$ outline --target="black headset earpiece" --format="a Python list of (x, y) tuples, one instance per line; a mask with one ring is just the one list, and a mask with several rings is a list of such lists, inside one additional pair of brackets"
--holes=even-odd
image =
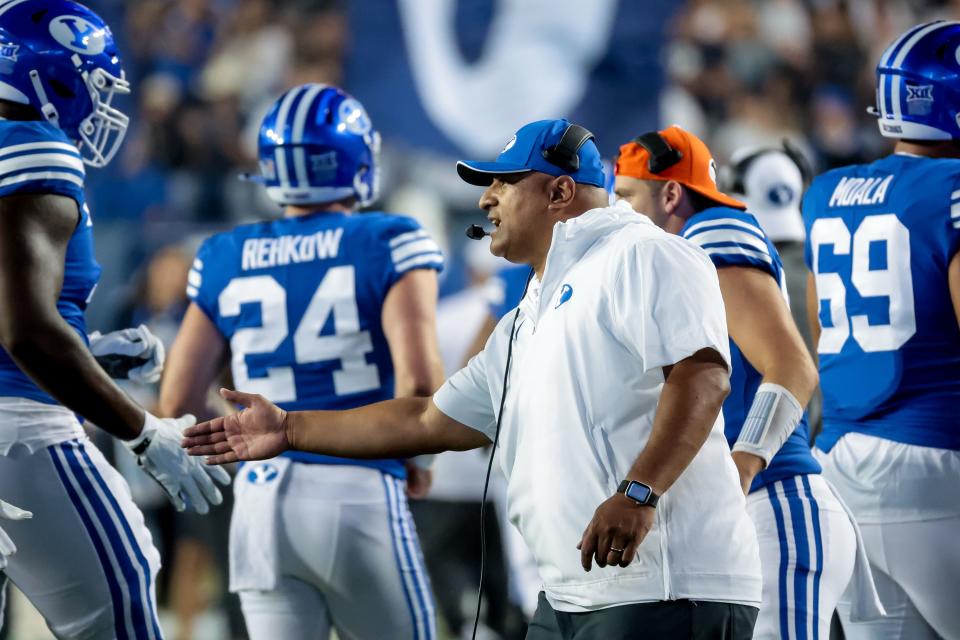
[(786, 138), (783, 138), (781, 149), (771, 148), (765, 148), (757, 150), (732, 164), (728, 171), (724, 172), (721, 187), (722, 192), (746, 195), (745, 177), (750, 166), (756, 159), (768, 153), (782, 151), (793, 161), (800, 171), (804, 189), (808, 186), (813, 176), (812, 167), (802, 152)]
[(746, 195), (745, 178), (746, 172), (751, 164), (759, 157), (774, 150), (775, 149), (764, 148), (749, 154), (731, 165), (729, 171), (725, 172), (720, 188), (723, 192), (742, 195)]
[(654, 174), (659, 174), (680, 162), (684, 155), (678, 150), (673, 148), (665, 138), (658, 131), (652, 131), (636, 137), (633, 141), (645, 149), (649, 154), (648, 165), (649, 171)]
[(552, 164), (571, 173), (578, 171), (580, 167), (579, 150), (587, 141), (596, 138), (588, 129), (576, 124), (570, 124), (557, 144), (549, 147), (542, 152), (542, 157)]
[(782, 141), (783, 150), (797, 166), (801, 173), (804, 189), (808, 187), (814, 176), (812, 167), (806, 156), (787, 138), (783, 138)]

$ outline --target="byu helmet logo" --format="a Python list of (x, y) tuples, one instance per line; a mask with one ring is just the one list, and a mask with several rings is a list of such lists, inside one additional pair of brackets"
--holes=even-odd
[(99, 28), (83, 18), (76, 16), (60, 16), (51, 21), (49, 28), (51, 36), (65, 47), (73, 51), (87, 55), (99, 55), (105, 48), (105, 29)]
[(778, 206), (785, 206), (791, 203), (794, 198), (794, 190), (788, 185), (784, 183), (778, 183), (772, 186), (771, 186), (767, 194), (767, 197), (771, 204)]
[(349, 132), (361, 136), (368, 134), (372, 128), (372, 124), (370, 119), (362, 105), (356, 99), (350, 98), (346, 98), (340, 105), (338, 111), (339, 118)]
[(262, 463), (251, 468), (247, 475), (247, 480), (253, 484), (265, 484), (275, 479), (279, 472), (276, 466), (268, 463)]

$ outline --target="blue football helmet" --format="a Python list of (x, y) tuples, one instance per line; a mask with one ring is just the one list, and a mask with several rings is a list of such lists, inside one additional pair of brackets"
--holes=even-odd
[(76, 142), (85, 163), (96, 168), (106, 165), (116, 153), (126, 132), (130, 119), (112, 104), (115, 95), (129, 93), (129, 84), (125, 78), (111, 31), (99, 16), (80, 4), (67, 0), (8, 0), (0, 3), (0, 99), (32, 106), (43, 118), (55, 124)]
[(262, 122), (259, 135), (260, 180), (266, 187), (268, 196), (279, 205), (302, 205), (326, 203), (354, 196), (363, 207), (376, 200), (379, 186), (378, 158), (380, 137), (361, 103), (340, 89), (325, 84), (305, 84), (287, 91), (275, 102)]
[(884, 52), (877, 67), (877, 107), (870, 112), (878, 116), (881, 134), (886, 137), (921, 140), (939, 140), (960, 139), (960, 22), (936, 21), (915, 26), (896, 39)]

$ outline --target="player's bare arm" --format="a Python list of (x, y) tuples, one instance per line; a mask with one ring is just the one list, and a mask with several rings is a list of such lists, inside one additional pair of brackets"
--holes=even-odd
[[(751, 267), (728, 266), (718, 270), (721, 291), (723, 296), (729, 333), (751, 365), (763, 376), (762, 382), (776, 384), (790, 392), (803, 408), (807, 405), (816, 387), (818, 378), (816, 368), (802, 339), (775, 280), (767, 273)], [(746, 451), (734, 451), (733, 455), (745, 494), (750, 488), (754, 476), (765, 468), (766, 462), (762, 457)]]
[(210, 419), (222, 413), (218, 408), (211, 406), (209, 401), (211, 385), (217, 380), (222, 370), (228, 349), (226, 341), (213, 323), (195, 303), (190, 303), (176, 338), (167, 357), (160, 391), (159, 408), (161, 415), (174, 416), (189, 413), (201, 419)]
[(22, 369), (42, 388), (63, 404), (117, 437), (126, 440), (137, 437), (144, 423), (144, 411), (117, 386), (98, 364), (81, 339), (59, 314), (56, 304), (63, 283), (66, 248), (80, 218), (76, 202), (64, 195), (9, 195), (0, 199), (0, 343)]
[[(626, 478), (646, 483), (656, 493), (662, 495), (672, 485), (701, 449), (711, 430), (729, 390), (729, 371), (721, 355), (711, 348), (702, 350), (664, 370), (665, 383), (659, 400), (651, 434), (646, 445), (631, 467)], [(581, 563), (588, 572), (594, 559), (601, 568), (608, 564), (626, 567), (636, 556), (637, 548), (653, 525), (656, 516), (654, 507), (639, 504), (619, 492), (598, 506), (577, 547), (581, 552)]]
[(469, 359), (482, 351), (487, 341), (497, 325), (498, 319), (492, 313), (488, 313), (473, 340), (465, 355), (463, 365), (465, 366)]
[(388, 343), (395, 372), (395, 396), (399, 397), (432, 395), (443, 382), (443, 368), (436, 336), (436, 302), (438, 295), (438, 280), (435, 270), (418, 269), (407, 272), (391, 288), (385, 299), (382, 314), (382, 325)]
[(223, 471), (212, 474), (177, 453), (174, 431), (195, 421), (190, 415), (168, 424), (148, 414), (118, 387), (98, 364), (84, 343), (60, 315), (56, 303), (63, 284), (66, 249), (80, 217), (75, 201), (64, 196), (31, 194), (0, 197), (0, 342), (15, 361), (37, 384), (64, 405), (120, 439), (130, 441), (142, 466), (160, 484), (178, 510), (184, 510), (187, 499), (197, 512), (206, 514), (209, 504), (218, 504), (223, 500), (211, 477), (225, 485), (230, 477)]
[(429, 397), (399, 398), (344, 411), (318, 411), (284, 412), (261, 396), (222, 389), (220, 394), (228, 401), (245, 407), (238, 413), (199, 424), (185, 430), (182, 446), (193, 456), (207, 456), (207, 464), (222, 464), (239, 461), (268, 459), (290, 449), (342, 457), (365, 459), (395, 458), (437, 453), (449, 450), (465, 451), (487, 445), (491, 442), (484, 434), (452, 419), (440, 411)]
[[(814, 354), (816, 354), (821, 330), (819, 318), (819, 298), (817, 293), (815, 277), (812, 272), (808, 272), (806, 292), (806, 308), (807, 320), (811, 335), (811, 340), (814, 350)], [(957, 308), (956, 297), (953, 305)], [(953, 262), (957, 262), (956, 257)], [(960, 312), (957, 317), (960, 318)]]
[[(407, 272), (393, 285), (385, 298), (382, 313), (382, 325), (390, 351), (395, 373), (395, 397), (426, 396), (432, 395), (443, 382), (443, 367), (439, 352), (436, 327), (436, 302), (438, 295), (438, 278), (435, 270), (416, 269)], [(407, 493), (410, 497), (423, 498), (428, 494), (432, 483), (432, 473), (429, 467), (431, 458), (407, 460)]]
[(952, 303), (959, 325), (960, 323), (960, 253), (956, 253), (952, 258), (948, 266), (948, 281)]

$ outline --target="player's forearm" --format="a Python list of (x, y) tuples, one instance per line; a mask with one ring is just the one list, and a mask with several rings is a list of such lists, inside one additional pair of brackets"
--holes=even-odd
[(818, 374), (815, 366), (807, 351), (804, 347), (802, 350), (794, 349), (792, 353), (778, 353), (774, 355), (761, 373), (763, 377), (761, 382), (776, 384), (788, 390), (803, 408), (807, 406), (818, 384)]
[(444, 382), (443, 366), (438, 354), (432, 354), (419, 360), (416, 366), (401, 372), (398, 371), (395, 380), (395, 398), (412, 397), (422, 397), (431, 396)]
[(186, 414), (190, 414), (196, 417), (198, 421), (206, 421), (225, 413), (209, 401), (209, 394), (204, 386), (201, 394), (192, 389), (187, 393), (174, 395), (169, 392), (163, 393), (167, 385), (163, 385), (157, 407), (158, 415), (164, 417), (178, 417)]
[(313, 411), (291, 412), (287, 414), (286, 433), (291, 449), (342, 457), (374, 459), (385, 458), (403, 458), (445, 451), (445, 445), (425, 423), (425, 416), (432, 399), (428, 397), (412, 397), (390, 400), (344, 411)]
[(9, 323), (3, 333), (3, 346), (21, 369), (39, 386), (64, 405), (118, 438), (131, 439), (138, 435), (144, 422), (144, 411), (115, 384), (97, 363), (83, 341), (67, 323), (58, 317), (47, 321), (33, 319), (29, 326), (11, 330)]
[(206, 367), (198, 366), (191, 371), (187, 362), (177, 356), (177, 351), (173, 351), (165, 366), (164, 374), (162, 379), (157, 408), (159, 415), (166, 417), (176, 417), (191, 413), (201, 422), (224, 414), (223, 407), (216, 407), (211, 403), (209, 390), (215, 376), (208, 372)]
[(818, 358), (818, 346), (821, 329), (819, 318), (819, 301), (816, 289), (816, 283), (812, 273), (808, 272), (806, 296), (806, 312), (808, 325), (811, 337), (811, 342), (813, 349), (813, 358)]
[(661, 392), (651, 434), (646, 445), (632, 466), (628, 478), (649, 484), (656, 492), (662, 494), (673, 484), (701, 449), (716, 421), (724, 400), (729, 392), (729, 375), (724, 365), (710, 362), (697, 362), (689, 359), (674, 366)]

